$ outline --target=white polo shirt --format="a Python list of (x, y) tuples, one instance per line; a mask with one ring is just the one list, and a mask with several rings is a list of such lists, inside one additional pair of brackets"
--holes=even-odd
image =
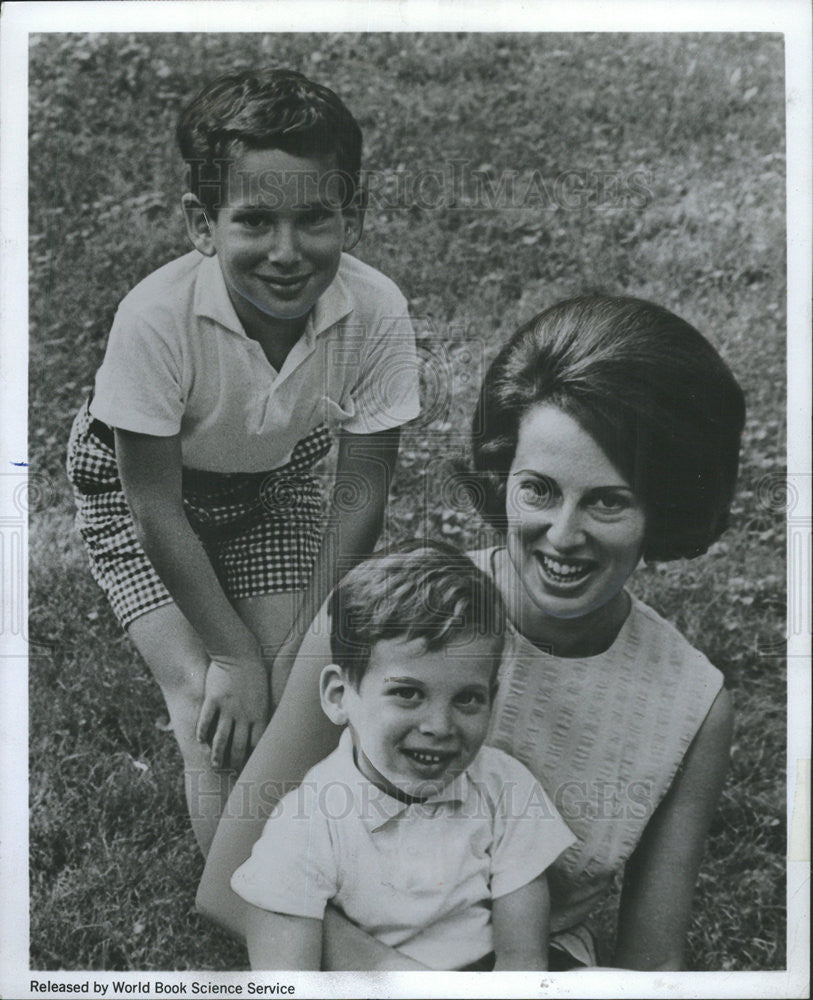
[(351, 734), (346, 729), (336, 750), (308, 772), (301, 786), (281, 799), (247, 861), (232, 875), (232, 890), (253, 905), (276, 912), (322, 919), (327, 901), (332, 901), (348, 918), (382, 942), (435, 969), (458, 969), (493, 951), (490, 901), (522, 887), (542, 873), (575, 839), (542, 788), (522, 764), (501, 751), (483, 746), (469, 768), (438, 794), (423, 802), (407, 804), (386, 794), (364, 778), (354, 764)]
[(296, 442), (322, 422), (361, 435), (400, 426), (420, 413), (414, 335), (403, 295), (391, 280), (357, 259), (343, 253), (337, 275), (312, 309), (302, 336), (292, 348), (279, 372), (272, 367), (258, 342), (247, 336), (230, 300), (217, 257), (206, 258), (194, 250), (151, 273), (123, 299), (115, 317), (102, 366), (97, 373), (91, 415), (112, 426), (155, 436), (181, 435), (184, 466), (216, 472), (260, 472), (285, 464)]

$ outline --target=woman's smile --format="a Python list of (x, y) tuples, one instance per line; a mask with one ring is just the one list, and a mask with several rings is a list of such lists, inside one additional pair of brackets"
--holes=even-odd
[(592, 437), (570, 415), (552, 405), (540, 404), (526, 413), (520, 425), (516, 451), (508, 478), (507, 509), (508, 520), (507, 549), (512, 565), (532, 606), (545, 615), (562, 619), (579, 619), (610, 603), (620, 593), (640, 559), (643, 548), (645, 525), (643, 509), (633, 490)]
[(582, 586), (596, 567), (595, 562), (583, 560), (573, 560), (557, 555), (549, 555), (543, 552), (535, 552), (540, 568), (540, 572), (553, 588), (559, 587), (568, 590), (575, 590)]

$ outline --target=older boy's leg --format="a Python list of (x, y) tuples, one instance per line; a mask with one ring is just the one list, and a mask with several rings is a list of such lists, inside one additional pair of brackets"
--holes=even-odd
[(210, 762), (210, 748), (196, 739), (196, 726), (204, 695), (204, 686), (209, 660), (200, 638), (175, 604), (167, 604), (137, 617), (129, 626), (128, 633), (161, 688), (184, 763), (186, 797), (194, 834), (203, 854), (207, 854), (234, 780), (233, 772), (213, 769)]
[(272, 665), (277, 652), (291, 629), (300, 605), (302, 596), (301, 592), (286, 592), (241, 599), (234, 602), (239, 615), (261, 644), (263, 659), (270, 678)]

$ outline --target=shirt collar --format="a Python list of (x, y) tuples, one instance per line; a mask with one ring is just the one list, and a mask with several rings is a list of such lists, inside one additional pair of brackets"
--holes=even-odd
[[(216, 255), (210, 257), (204, 257), (199, 267), (194, 294), (194, 310), (196, 315), (209, 318), (232, 332), (245, 336), (245, 331), (231, 301), (218, 259)], [(346, 282), (340, 272), (342, 266), (326, 290), (316, 302), (309, 316), (304, 336), (313, 340), (352, 312), (352, 304)]]
[(356, 811), (363, 824), (372, 832), (381, 828), (391, 819), (402, 814), (412, 807), (419, 809), (425, 806), (447, 803), (464, 803), (468, 797), (470, 779), (465, 771), (458, 775), (447, 785), (434, 795), (419, 803), (408, 803), (391, 796), (371, 783), (356, 767), (354, 759), (352, 737), (347, 727), (341, 735), (338, 749), (339, 761), (339, 777), (352, 789)]
[(198, 270), (194, 293), (194, 310), (196, 315), (209, 318), (229, 330), (242, 336), (247, 336), (231, 301), (217, 256), (209, 257), (204, 256)]
[(341, 273), (341, 263), (339, 269), (331, 283), (315, 303), (310, 315), (306, 332), (310, 331), (313, 337), (317, 337), (333, 326), (352, 312), (352, 303), (347, 284)]

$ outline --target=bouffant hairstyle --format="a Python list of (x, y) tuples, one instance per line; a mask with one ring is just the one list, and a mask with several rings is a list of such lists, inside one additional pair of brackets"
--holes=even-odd
[(205, 87), (183, 110), (177, 126), (177, 138), (181, 153), (189, 168), (189, 189), (214, 217), (222, 203), (229, 162), (243, 149), (279, 149), (292, 155), (323, 160), (335, 158), (335, 179), (341, 182), (343, 208), (353, 204), (359, 191), (362, 138), (360, 127), (351, 113), (334, 92), (291, 70), (272, 69), (240, 71), (221, 76)]
[(494, 679), (496, 674), (504, 640), (506, 614), (502, 598), (493, 581), (464, 554), (446, 544), (420, 541), (374, 555), (351, 570), (334, 590), (329, 603), (331, 626), (331, 650), (334, 662), (341, 667), (350, 682), (357, 690), (368, 667), (372, 648), (379, 641), (398, 639), (408, 642), (420, 638), (428, 651), (485, 637), (494, 639)]
[(740, 438), (746, 417), (742, 389), (715, 349), (696, 329), (664, 308), (639, 299), (596, 295), (570, 299), (548, 308), (518, 330), (493, 361), (485, 377), (473, 421), (473, 464), (481, 484), (477, 501), (481, 515), (491, 526), (505, 532), (507, 476), (514, 457), (522, 418), (535, 405), (550, 403), (569, 415), (594, 438), (643, 503), (646, 525), (644, 559), (663, 561), (702, 555), (726, 528), (738, 467)]

